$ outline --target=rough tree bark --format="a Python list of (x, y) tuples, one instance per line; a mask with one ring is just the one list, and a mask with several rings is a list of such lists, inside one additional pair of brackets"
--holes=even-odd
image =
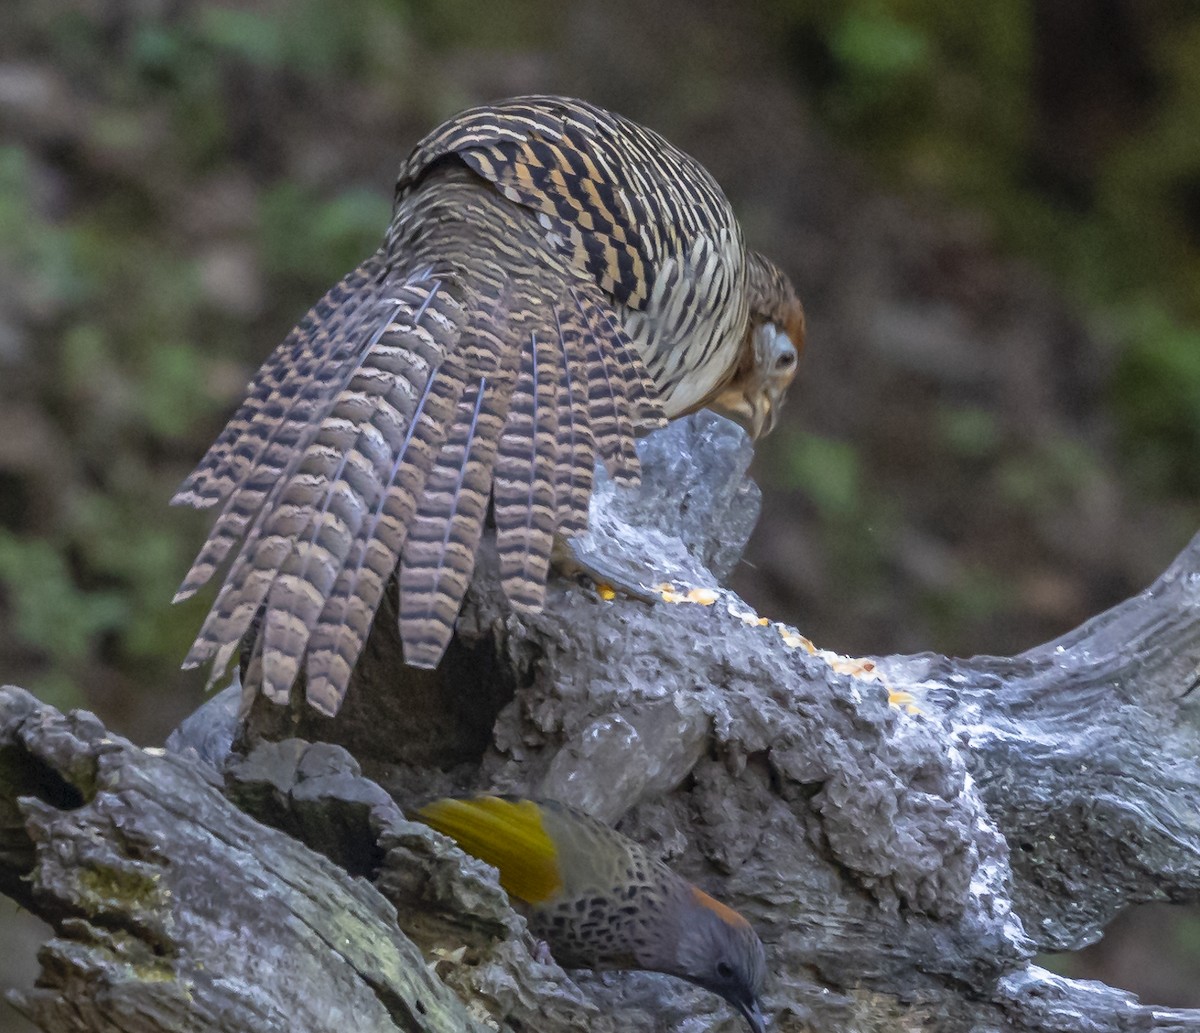
[(567, 974), (540, 961), (489, 870), (402, 814), (403, 806), (448, 791), (483, 788), (559, 798), (616, 823), (754, 921), (767, 944), (772, 972), (766, 1003), (777, 1030), (1200, 1030), (1200, 1013), (1147, 1008), (1121, 990), (1054, 977), (1031, 963), (1035, 953), (1091, 943), (1118, 910), (1137, 901), (1200, 898), (1200, 535), (1150, 589), (1056, 641), (1013, 658), (952, 659), (931, 655), (854, 660), (816, 652), (793, 630), (763, 620), (715, 581), (740, 555), (758, 500), (745, 475), (749, 447), (733, 426), (700, 414), (644, 442), (645, 488), (632, 499), (599, 493), (589, 548), (643, 570), (646, 556), (679, 588), (656, 606), (556, 581), (545, 613), (523, 620), (504, 610), (486, 563), (473, 587), (454, 652), (440, 672), (422, 676), (397, 666), (392, 621), (380, 619), (343, 715), (335, 721), (255, 701), (238, 723), (236, 689), (216, 697), (175, 733), (169, 753), (140, 749), (108, 734), (90, 714), (61, 715), (17, 689), (0, 690), (0, 888), (55, 925), (38, 986), (15, 1001), (47, 1030), (209, 1030), (738, 1029), (738, 1022), (716, 998), (674, 980), (646, 974)]

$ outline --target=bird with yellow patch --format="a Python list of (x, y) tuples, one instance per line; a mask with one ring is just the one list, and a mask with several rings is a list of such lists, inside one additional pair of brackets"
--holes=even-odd
[(508, 895), (526, 908), (531, 933), (546, 942), (559, 963), (568, 968), (651, 970), (677, 976), (722, 996), (746, 1019), (754, 1033), (766, 1030), (758, 999), (765, 979), (765, 953), (760, 939), (744, 917), (677, 875), (640, 845), (585, 814), (555, 802), (492, 796), (438, 799), (417, 811), (415, 817), (456, 841), (463, 850), (495, 867)]

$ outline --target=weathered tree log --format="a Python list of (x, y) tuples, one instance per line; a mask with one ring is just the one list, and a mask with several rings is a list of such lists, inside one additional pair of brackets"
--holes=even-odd
[[(39, 989), (21, 996), (21, 1006), (47, 1029), (272, 1029), (281, 1015), (291, 1029), (470, 1029), (473, 1016), (513, 1029), (738, 1029), (721, 1001), (664, 976), (572, 974), (541, 964), (489, 871), (401, 815), (400, 807), (445, 791), (484, 788), (559, 798), (601, 816), (657, 849), (679, 870), (743, 911), (762, 932), (773, 972), (765, 1002), (778, 1030), (1200, 1030), (1200, 1013), (1145, 1007), (1124, 991), (1054, 977), (1030, 963), (1036, 952), (1090, 943), (1126, 904), (1200, 898), (1200, 536), (1149, 590), (1055, 642), (1010, 659), (921, 656), (850, 660), (813, 651), (794, 630), (763, 621), (717, 584), (705, 563), (729, 566), (753, 522), (754, 491), (743, 478), (749, 450), (736, 430), (702, 415), (647, 439), (645, 488), (632, 501), (601, 492), (590, 547), (643, 570), (648, 555), (679, 587), (655, 606), (557, 581), (544, 614), (520, 620), (504, 608), (486, 566), (472, 591), (455, 655), (441, 671), (417, 679), (399, 665), (389, 621), (379, 620), (341, 721), (255, 702), (235, 729), (236, 692), (217, 697), (173, 739), (180, 756), (160, 756), (109, 738), (90, 716), (63, 717), (14, 689), (0, 699), (0, 888), (56, 924)], [(340, 741), (364, 767), (339, 748), (284, 737)], [(224, 764), (224, 797), (211, 763)]]
[(16, 1006), (45, 1030), (322, 1030), (345, 1029), (455, 1031), (484, 1029), (442, 983), (427, 972), (421, 953), (397, 929), (394, 911), (377, 891), (290, 837), (258, 824), (220, 795), (216, 773), (202, 764), (138, 748), (111, 735), (86, 712), (63, 716), (17, 688), (0, 688), (0, 753), (4, 775), (0, 803), (4, 849), (0, 856), (7, 893), (55, 925), (57, 936), (41, 949), (42, 975), (37, 989), (13, 996)]

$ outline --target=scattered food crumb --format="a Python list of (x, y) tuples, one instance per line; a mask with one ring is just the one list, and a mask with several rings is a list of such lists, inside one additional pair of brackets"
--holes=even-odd
[[(918, 705), (914, 696), (906, 691), (895, 691), (890, 688), (879, 671), (876, 662), (870, 659), (848, 657), (826, 650), (820, 650), (806, 637), (787, 625), (776, 622), (772, 625), (789, 648), (803, 648), (806, 652), (823, 660), (836, 672), (869, 681), (879, 681), (888, 691), (888, 703), (901, 708), (910, 715), (919, 715), (924, 713)], [(717, 592), (705, 589), (693, 589), (684, 597), (673, 591), (663, 591), (663, 598), (671, 603), (684, 600), (710, 605), (717, 600)], [(759, 616), (752, 611), (738, 609), (732, 604), (727, 604), (727, 612), (749, 626), (767, 626), (772, 623), (768, 618)], [(661, 589), (665, 586), (655, 586)]]
[(835, 654), (823, 654), (823, 657), (836, 672), (871, 680), (880, 678), (874, 662), (870, 660), (846, 657)]
[(906, 711), (909, 715), (917, 715), (923, 713), (916, 702), (916, 697), (910, 692), (903, 690), (889, 690), (888, 701), (890, 705), (900, 707)]
[(810, 654), (815, 654), (817, 650), (811, 641), (794, 630), (782, 624), (776, 624), (775, 627), (786, 645), (792, 648), (802, 648)]
[(616, 598), (616, 593), (613, 587), (606, 583), (597, 583), (596, 589), (601, 598), (607, 601), (611, 601)]
[(685, 590), (670, 583), (665, 582), (654, 586), (654, 590), (658, 592), (664, 602), (673, 604), (690, 603), (706, 606), (713, 605), (719, 597), (719, 591), (710, 588), (694, 587)]

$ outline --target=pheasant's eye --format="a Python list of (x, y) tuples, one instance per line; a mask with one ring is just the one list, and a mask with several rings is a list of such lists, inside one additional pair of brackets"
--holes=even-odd
[(780, 354), (776, 361), (776, 366), (777, 370), (784, 371), (791, 368), (797, 361), (797, 357), (795, 351), (788, 351)]
[(730, 980), (733, 976), (733, 968), (728, 962), (720, 961), (716, 967), (717, 975), (724, 980)]

